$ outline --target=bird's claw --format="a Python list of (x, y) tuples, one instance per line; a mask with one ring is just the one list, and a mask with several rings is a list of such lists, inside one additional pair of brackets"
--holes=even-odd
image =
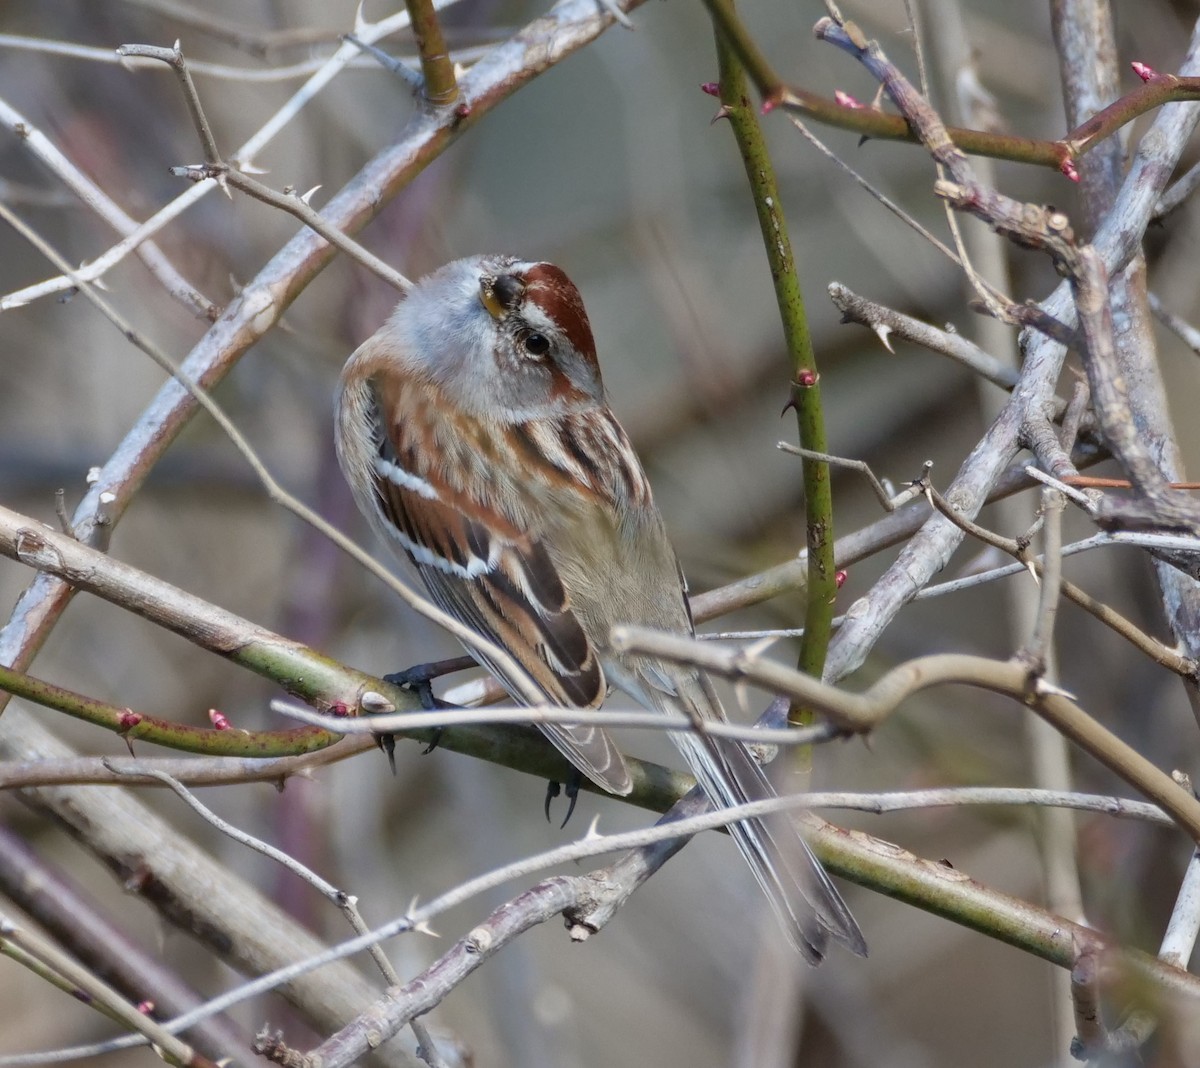
[(569, 802), (566, 814), (559, 828), (564, 828), (570, 819), (576, 807), (582, 776), (578, 770), (573, 769), (564, 785), (552, 780), (548, 782), (544, 805), (544, 810), (547, 822), (550, 822), (550, 810), (552, 802), (560, 793), (564, 793)]

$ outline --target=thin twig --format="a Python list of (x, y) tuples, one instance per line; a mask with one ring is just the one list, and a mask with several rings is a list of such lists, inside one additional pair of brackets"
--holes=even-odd
[[(1007, 318), (1005, 310), (1015, 302), (985, 279), (974, 266), (964, 239), (957, 215), (947, 202), (941, 206), (958, 255), (958, 261), (969, 284), (993, 318), (1004, 322)], [(905, 7), (912, 32), (918, 64), (919, 80), (922, 93), (926, 98), (931, 98), (930, 88), (924, 54), (924, 35), (920, 25), (918, 10), (910, 0), (905, 0)], [(945, 175), (944, 165), (935, 158), (935, 170), (940, 181)]]
[[(842, 313), (844, 322), (857, 322), (871, 330), (891, 352), (890, 335), (894, 334), (954, 360), (980, 377), (1009, 392), (1018, 384), (1019, 376), (1015, 368), (982, 349), (962, 334), (948, 330), (941, 330), (921, 321), (856, 294), (840, 283), (834, 282), (828, 288), (831, 299)], [(1056, 415), (1065, 408), (1064, 402), (1056, 399)]]
[(776, 447), (782, 451), (808, 458), (818, 460), (831, 466), (837, 466), (856, 471), (865, 477), (877, 499), (886, 512), (893, 512), (922, 494), (922, 480), (928, 478), (933, 466), (931, 461), (925, 461), (922, 476), (908, 483), (905, 489), (897, 493), (889, 486), (876, 477), (869, 464), (861, 460), (843, 457), (795, 446), (786, 442), (778, 442)]
[(639, 711), (588, 710), (584, 712), (539, 704), (534, 706), (445, 709), (431, 712), (386, 713), (351, 719), (322, 715), (307, 707), (276, 699), (270, 703), (273, 712), (348, 735), (420, 731), (489, 724), (537, 726), (548, 724), (578, 725), (584, 718), (588, 726), (690, 732), (702, 729), (705, 734), (752, 744), (802, 746), (830, 740), (829, 728), (822, 725), (776, 728), (745, 726), (727, 722), (700, 722), (686, 715)]
[[(1060, 170), (1130, 122), (1172, 100), (1200, 100), (1200, 78), (1183, 78), (1173, 75), (1156, 75), (1059, 141), (1046, 141), (952, 126), (947, 129), (953, 143), (966, 153), (1033, 164)], [(875, 140), (914, 141), (918, 139), (905, 117), (819, 95), (783, 81), (737, 15), (731, 0), (704, 0), (710, 15), (733, 45), (763, 101), (763, 110), (780, 109)]]
[(1200, 850), (1196, 850), (1190, 858), (1159, 950), (1160, 959), (1185, 969), (1192, 956), (1200, 930)]
[(897, 704), (918, 691), (953, 682), (1005, 694), (1030, 707), (1062, 733), (1170, 813), (1194, 841), (1200, 842), (1200, 803), (1180, 789), (1164, 772), (1086, 713), (1063, 692), (1039, 682), (1030, 689), (1026, 668), (1017, 661), (1001, 661), (959, 653), (924, 656), (893, 669), (863, 693), (851, 694), (773, 662), (707, 643), (635, 627), (614, 627), (611, 637), (615, 651), (660, 656), (673, 662), (689, 664), (734, 680), (745, 679), (774, 692), (810, 703), (840, 728), (858, 733), (872, 731), (896, 710)]
[(339, 249), (404, 294), (412, 287), (407, 279), (351, 238), (332, 226), (301, 197), (279, 193), (227, 164), (221, 155), (189, 71), (188, 64), (178, 46), (172, 49), (126, 44), (117, 49), (121, 55), (142, 57), (166, 63), (176, 74), (205, 156), (205, 164), (171, 168), (172, 173), (198, 181), (213, 179), (221, 186), (228, 184), (295, 216)]
[(332, 226), (301, 196), (293, 192), (279, 192), (227, 164), (223, 163), (171, 168), (172, 173), (196, 181), (214, 179), (219, 183), (225, 183), (261, 201), (293, 215), (348, 256), (375, 274), (402, 294), (407, 293), (413, 284), (403, 275), (346, 234)]
[[(1153, 293), (1149, 293), (1149, 300), (1150, 307), (1156, 317), (1184, 343), (1194, 353), (1200, 356), (1200, 330), (1165, 308), (1160, 299)], [(1197, 171), (1200, 172), (1200, 165), (1197, 165)]]
[[(335, 886), (287, 853), (240, 829), (218, 816), (181, 783), (165, 772), (144, 768), (137, 774), (148, 775), (169, 788), (204, 820), (220, 832), (240, 844), (265, 856), (286, 868), (343, 911), (352, 929), (359, 935), (369, 930), (358, 909), (356, 897)], [(399, 977), (378, 945), (370, 947), (370, 953), (389, 985), (398, 985)], [(122, 774), (121, 767), (106, 760), (104, 765), (118, 775)]]
[(166, 63), (174, 72), (180, 84), (188, 111), (199, 137), (206, 161), (213, 165), (222, 161), (211, 127), (209, 124), (190, 73), (189, 67), (184, 58), (180, 45), (177, 41), (171, 49), (153, 46), (124, 44), (118, 47), (117, 54), (122, 57), (139, 57)]
[(1200, 185), (1200, 163), (1192, 165), (1187, 172), (1163, 193), (1155, 208), (1154, 215), (1155, 220), (1161, 220), (1186, 202)]
[[(16, 134), (21, 143), (93, 212), (121, 235), (126, 236), (139, 228), (137, 222), (126, 214), (114, 201), (77, 167), (35, 126), (6, 102), (0, 99), (0, 124)], [(201, 317), (215, 319), (218, 310), (215, 305), (189, 283), (155, 244), (144, 242), (137, 247), (137, 254), (147, 268), (169, 294)]]
[(281, 790), (292, 776), (310, 776), (312, 771), (375, 749), (375, 741), (366, 737), (343, 738), (326, 749), (296, 757), (263, 758), (245, 757), (205, 757), (195, 758), (161, 757), (145, 758), (79, 757), (31, 761), (0, 761), (0, 791), (45, 786), (80, 785), (129, 785), (156, 786), (158, 781), (147, 773), (151, 770), (163, 771), (184, 784), (197, 787), (266, 782)]
[(0, 915), (0, 944), (10, 943), (61, 976), (76, 989), (83, 1000), (103, 1004), (105, 1012), (119, 1021), (140, 1037), (140, 1042), (154, 1044), (169, 1063), (190, 1068), (217, 1068), (212, 1062), (175, 1037), (173, 1032), (144, 1013), (58, 948), (35, 932), (14, 922), (7, 917)]
[[(1188, 679), (1196, 678), (1200, 668), (1194, 660), (1169, 647), (1143, 631), (1127, 618), (1060, 575), (1055, 585), (1064, 596), (1119, 634), (1157, 663)], [(928, 499), (940, 513), (969, 535), (1010, 555), (1019, 561), (1019, 565), (997, 569), (954, 582), (926, 588), (917, 599), (923, 599), (961, 590), (984, 581), (1027, 569), (1040, 579), (1044, 576), (1045, 560), (1032, 555), (1027, 544), (1002, 536), (968, 519), (953, 508), (932, 486), (927, 486)], [(1112, 537), (1099, 536), (1065, 547), (1059, 545), (1056, 554), (1058, 558), (1105, 545), (1125, 543), (1122, 536)]]
[(280, 50), (305, 47), (334, 40), (336, 36), (332, 31), (315, 27), (304, 27), (281, 29), (258, 29), (235, 23), (224, 16), (213, 16), (190, 5), (169, 0), (122, 0), (127, 4), (152, 12), (175, 23), (191, 28), (257, 56), (266, 57)]
[(789, 120), (805, 139), (827, 158), (834, 163), (870, 196), (956, 266), (962, 266), (959, 256), (910, 213), (870, 182), (813, 134), (803, 121), (793, 115), (788, 115)]
[[(230, 160), (240, 168), (248, 168), (269, 143), (342, 71), (355, 61), (359, 49), (345, 43), (328, 59), (305, 65), (301, 73), (310, 75), (307, 80), (232, 156)], [(215, 183), (200, 183), (181, 194), (139, 227), (128, 232), (124, 240), (79, 270), (77, 276), (93, 282), (168, 221), (216, 187)], [(70, 289), (75, 285), (67, 276), (60, 276), (15, 292), (0, 300), (0, 310), (21, 305), (44, 296)], [(402, 11), (376, 23), (359, 25), (358, 36), (369, 42), (381, 39), (408, 26), (408, 13)], [(132, 66), (149, 65), (160, 70), (164, 65), (155, 60), (124, 59), (111, 50), (103, 50), (106, 60), (127, 63)], [(459, 0), (434, 0), (438, 9), (450, 6)], [(194, 74), (198, 72), (197, 64), (189, 63)], [(381, 188), (385, 183), (381, 178), (375, 185)]]
[[(128, 928), (124, 917), (113, 916), (97, 899), (94, 883), (78, 881), (34, 850), (43, 843), (31, 842), (19, 827), (0, 827), (0, 892), (50, 938), (132, 1002), (148, 1009), (154, 1016), (173, 1015), (193, 1007), (203, 999), (185, 982), (157, 947), (147, 947)], [(246, 1048), (246, 1035), (230, 1021), (218, 1018), (207, 1021), (188, 1032), (188, 1042), (214, 1061)], [(78, 991), (67, 984), (73, 997)]]

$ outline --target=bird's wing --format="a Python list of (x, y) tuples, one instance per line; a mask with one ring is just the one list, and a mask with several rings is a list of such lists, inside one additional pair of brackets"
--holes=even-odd
[[(601, 663), (573, 608), (544, 542), (519, 529), (500, 512), (437, 479), (431, 470), (419, 472), (401, 426), (381, 428), (374, 465), (376, 500), (385, 529), (416, 564), (436, 604), (509, 654), (549, 704), (587, 709), (600, 706), (607, 692)], [(585, 723), (575, 726), (547, 724), (541, 728), (573, 765), (604, 789), (621, 796), (629, 793), (633, 784), (625, 762), (606, 730)], [(520, 688), (500, 665), (470, 649), (516, 696)]]

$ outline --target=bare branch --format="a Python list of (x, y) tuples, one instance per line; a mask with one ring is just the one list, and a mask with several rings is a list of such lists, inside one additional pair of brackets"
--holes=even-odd
[(1032, 708), (1053, 726), (1171, 814), (1195, 841), (1200, 841), (1200, 802), (1185, 794), (1168, 776), (1088, 715), (1062, 692), (1038, 684), (1031, 693), (1024, 665), (959, 654), (945, 654), (923, 657), (893, 669), (862, 694), (851, 694), (770, 661), (705, 643), (635, 627), (620, 627), (613, 630), (612, 638), (615, 648), (693, 665), (724, 677), (752, 681), (774, 692), (808, 702), (842, 729), (858, 733), (873, 730), (908, 696), (933, 686), (955, 682), (1008, 695)]

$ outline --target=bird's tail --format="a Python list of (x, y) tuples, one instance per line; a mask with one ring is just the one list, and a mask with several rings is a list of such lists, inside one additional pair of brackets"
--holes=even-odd
[[(861, 957), (868, 955), (864, 936), (840, 894), (785, 811), (762, 817), (734, 822), (728, 828), (792, 942), (812, 965), (822, 961), (830, 937)], [(778, 796), (763, 770), (742, 744), (699, 734), (680, 732), (671, 734), (713, 806), (723, 808)]]

